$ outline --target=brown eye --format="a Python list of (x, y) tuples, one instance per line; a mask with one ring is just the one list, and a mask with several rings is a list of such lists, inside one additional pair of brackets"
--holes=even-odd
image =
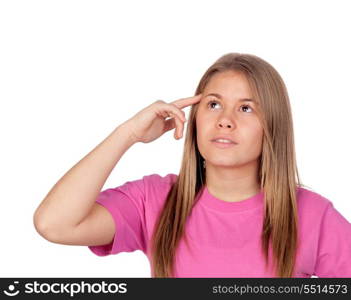
[(215, 103), (220, 104), (216, 101), (211, 100), (211, 101), (208, 102), (208, 105), (212, 110), (213, 108), (212, 104)]
[(249, 107), (247, 108), (251, 109), (251, 112), (253, 110), (250, 105), (243, 105), (239, 107)]
[(240, 107), (247, 107), (252, 110), (252, 108), (248, 105), (244, 105)]

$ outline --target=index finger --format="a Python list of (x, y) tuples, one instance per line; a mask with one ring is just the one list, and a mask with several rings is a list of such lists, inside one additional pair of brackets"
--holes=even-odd
[(202, 93), (199, 94), (191, 97), (184, 98), (178, 99), (180, 100), (176, 100), (172, 102), (170, 103), (173, 104), (179, 108), (181, 109), (188, 106), (195, 104), (200, 101), (202, 97)]

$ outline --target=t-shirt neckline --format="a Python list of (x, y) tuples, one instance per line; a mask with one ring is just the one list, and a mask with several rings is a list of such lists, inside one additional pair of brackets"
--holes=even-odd
[(232, 202), (222, 200), (212, 195), (209, 191), (206, 184), (203, 189), (202, 195), (200, 201), (203, 205), (207, 207), (218, 211), (227, 212), (239, 212), (249, 210), (260, 207), (262, 207), (263, 203), (263, 198), (264, 194), (262, 188), (259, 193), (247, 198), (240, 201)]

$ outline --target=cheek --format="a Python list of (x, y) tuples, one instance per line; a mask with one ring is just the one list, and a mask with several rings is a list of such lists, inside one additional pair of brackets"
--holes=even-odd
[(202, 139), (204, 134), (205, 129), (204, 127), (204, 123), (199, 117), (196, 121), (196, 125), (197, 135), (198, 142), (201, 142)]
[(244, 141), (245, 139), (246, 144), (251, 145), (261, 145), (261, 143), (263, 136), (263, 128), (259, 125), (253, 124), (250, 126), (242, 127), (242, 133), (239, 135), (241, 136)]
[(251, 144), (254, 145), (253, 149), (255, 149), (255, 152), (261, 152), (262, 150), (263, 131), (263, 129), (259, 127), (260, 128), (255, 128), (252, 135), (251, 136)]
[(196, 117), (196, 126), (199, 134), (204, 131), (204, 127), (206, 126), (206, 117), (205, 115), (201, 110), (200, 108), (197, 112)]
[(259, 139), (261, 139), (263, 134), (263, 129), (260, 124), (256, 124), (256, 125), (252, 127), (252, 131), (254, 134), (253, 133), (254, 137), (254, 138)]
[(207, 138), (208, 137), (211, 130), (209, 129), (210, 123), (207, 118), (203, 115), (199, 115), (196, 120), (197, 139), (198, 146), (201, 147), (204, 143), (204, 142)]
[(200, 107), (197, 113), (196, 120), (197, 124), (202, 128), (208, 127), (214, 121), (213, 118), (215, 116), (204, 109), (206, 108)]

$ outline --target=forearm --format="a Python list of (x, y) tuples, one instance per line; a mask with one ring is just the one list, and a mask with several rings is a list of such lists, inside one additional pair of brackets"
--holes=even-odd
[(129, 133), (125, 123), (122, 123), (106, 138), (69, 170), (52, 188), (41, 203), (35, 212), (34, 217), (34, 224), (44, 230), (44, 229), (61, 227), (72, 228), (87, 216), (91, 209), (107, 179), (111, 172), (125, 152), (136, 142)]

